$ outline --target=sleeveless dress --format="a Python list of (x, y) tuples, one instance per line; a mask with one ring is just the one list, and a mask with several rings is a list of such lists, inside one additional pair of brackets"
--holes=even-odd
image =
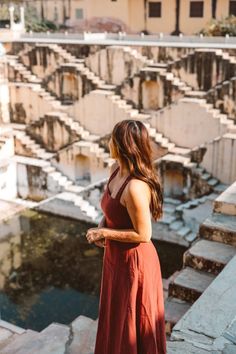
[[(102, 274), (99, 307), (98, 325), (95, 346), (94, 354), (166, 354), (166, 339), (165, 326), (164, 299), (161, 270), (158, 254), (151, 240), (145, 243), (141, 242), (136, 242), (130, 243), (106, 239), (106, 245), (104, 249)], [(127, 183), (132, 177), (128, 176), (114, 199), (109, 190), (109, 183), (119, 170), (119, 166), (111, 175), (108, 181), (107, 186), (101, 200), (101, 206), (104, 213), (106, 223), (105, 227), (116, 229), (133, 229), (133, 224), (126, 208), (120, 201), (121, 195)]]

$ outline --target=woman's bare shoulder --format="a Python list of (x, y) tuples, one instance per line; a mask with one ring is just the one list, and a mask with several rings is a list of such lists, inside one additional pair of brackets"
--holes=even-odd
[(128, 193), (135, 196), (136, 194), (143, 195), (147, 195), (150, 203), (151, 199), (151, 191), (149, 186), (148, 183), (142, 180), (136, 178), (132, 178), (129, 182), (128, 184), (127, 193)]

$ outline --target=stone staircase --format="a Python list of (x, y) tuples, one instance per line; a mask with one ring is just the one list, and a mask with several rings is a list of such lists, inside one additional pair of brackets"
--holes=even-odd
[(161, 133), (157, 132), (157, 130), (151, 126), (151, 124), (147, 122), (143, 122), (146, 127), (149, 133), (149, 136), (162, 148), (167, 150), (167, 152), (175, 155), (188, 156), (190, 156), (191, 150), (191, 149), (181, 147), (172, 142)]
[[(79, 74), (79, 75), (84, 76), (87, 80), (91, 82), (94, 87), (94, 89), (98, 88), (103, 89), (115, 89), (115, 85), (106, 85), (105, 81), (95, 74), (87, 67), (86, 67), (84, 59), (79, 59), (74, 56), (65, 49), (60, 46), (56, 44), (49, 44), (48, 47), (50, 49), (54, 52), (58, 54), (63, 60), (64, 62), (60, 63), (57, 67), (55, 67), (54, 73), (57, 69), (61, 70), (64, 68), (71, 68), (76, 70)], [(45, 76), (42, 82), (39, 78), (40, 82), (41, 82), (45, 83), (52, 79), (53, 72)], [(38, 46), (46, 46), (44, 45), (36, 44), (36, 48)], [(20, 68), (24, 67), (23, 63)]]
[(17, 81), (22, 82), (37, 83), (39, 84), (43, 81), (36, 76), (37, 75), (32, 74), (30, 70), (26, 68), (24, 64), (20, 63), (18, 60), (18, 56), (14, 55), (8, 55), (7, 54), (6, 59), (8, 66), (8, 78), (10, 81), (19, 82)]
[[(168, 63), (168, 70), (172, 72), (177, 76), (182, 77), (182, 80), (186, 82), (190, 81), (193, 82), (193, 75), (204, 75), (204, 72), (200, 72), (196, 73), (193, 69), (198, 70), (195, 64), (196, 56), (199, 60), (199, 64), (202, 65), (201, 60), (204, 59), (204, 55), (208, 55), (215, 58), (211, 61), (212, 67), (214, 66), (214, 59), (217, 63), (218, 67), (218, 78), (214, 77), (214, 82), (217, 84), (229, 79), (230, 72), (234, 72), (236, 63), (236, 57), (231, 55), (227, 52), (222, 49), (217, 48), (195, 48), (193, 53), (188, 54), (183, 56), (177, 60)], [(211, 68), (207, 67), (203, 69), (209, 70), (209, 74), (211, 75)]]
[(118, 109), (122, 110), (121, 113), (122, 115), (122, 111), (123, 111), (125, 115), (130, 117), (131, 119), (135, 119), (144, 121), (150, 117), (149, 114), (141, 113), (140, 113), (138, 109), (133, 108), (133, 105), (126, 102), (128, 101), (120, 96), (122, 95), (114, 94), (111, 91), (111, 95), (107, 96), (108, 99), (112, 101), (112, 102)]
[[(205, 98), (199, 98), (188, 96), (190, 97), (179, 98), (178, 101), (156, 111), (150, 110), (144, 110), (151, 117), (148, 122), (152, 128), (154, 128), (167, 139), (174, 141), (179, 140), (177, 135), (173, 129), (178, 129), (177, 122), (180, 122), (180, 117), (181, 112), (185, 112), (185, 108), (187, 107), (205, 118), (201, 123), (201, 124), (206, 126), (206, 131), (209, 131), (207, 140), (205, 135), (201, 136), (199, 131), (196, 132), (196, 137), (193, 141), (191, 149), (197, 149), (206, 142), (217, 138), (228, 132), (233, 131), (235, 127), (233, 119), (228, 119), (227, 114), (222, 114), (219, 109), (214, 109), (213, 104), (209, 104)], [(188, 117), (182, 113), (183, 116), (182, 121), (186, 121), (186, 130), (189, 125), (188, 122)], [(190, 143), (186, 146), (190, 149)], [(190, 90), (186, 96), (191, 94)], [(189, 128), (191, 133), (192, 133), (191, 129)], [(190, 152), (188, 149), (187, 153)]]
[[(86, 199), (81, 195), (76, 194), (76, 190), (72, 187), (66, 189), (72, 192), (64, 192), (56, 195), (55, 197), (40, 203), (39, 208), (41, 210), (49, 212), (52, 212), (52, 209), (55, 209), (55, 214), (64, 216), (73, 217), (79, 220), (90, 222), (99, 223), (102, 216), (102, 212), (93, 205)], [(62, 211), (60, 207), (60, 206), (62, 206)], [(67, 214), (68, 211), (68, 216)]]
[(42, 148), (40, 144), (36, 143), (30, 136), (28, 136), (26, 132), (21, 130), (22, 131), (13, 131), (13, 132), (15, 139), (15, 150), (16, 154), (26, 156), (33, 157), (46, 160), (51, 159), (56, 154), (47, 152), (44, 148)]
[[(222, 188), (224, 188), (224, 184), (223, 184), (211, 174), (207, 172), (204, 168), (200, 166), (196, 163), (195, 162), (191, 162), (191, 158), (189, 157), (183, 156), (179, 154), (178, 154), (169, 153), (164, 156), (158, 159), (158, 164), (162, 161), (172, 162), (177, 162), (183, 166), (191, 170), (197, 174), (198, 174), (201, 179), (206, 182), (206, 183), (210, 188), (212, 191), (216, 190), (216, 192), (221, 191)], [(196, 202), (191, 202), (194, 203)]]
[(70, 354), (92, 354), (94, 350), (97, 328), (97, 320), (93, 320), (90, 318), (81, 315), (72, 322), (69, 326), (57, 323), (53, 323), (40, 332), (33, 331), (28, 329), (23, 329), (1, 320), (0, 321), (0, 350), (1, 354)]
[(165, 302), (166, 310), (166, 326), (168, 333), (189, 308), (200, 296), (227, 264), (236, 254), (236, 228), (235, 207), (236, 203), (234, 197), (236, 193), (236, 182), (215, 199), (212, 214), (200, 226), (197, 240), (192, 245), (184, 254), (183, 259), (183, 268), (172, 275), (169, 280), (168, 293), (168, 297)]
[(41, 127), (39, 126), (43, 126), (45, 121), (48, 119), (49, 120), (58, 120), (68, 131), (72, 136), (91, 142), (99, 140), (100, 137), (98, 135), (92, 134), (87, 130), (82, 127), (80, 123), (72, 118), (66, 113), (58, 111), (54, 111), (50, 112), (46, 112), (44, 116), (40, 117), (37, 121), (31, 123), (27, 128), (28, 133), (32, 132), (33, 135), (33, 130)]
[(205, 99), (207, 104), (211, 104), (214, 109), (218, 109), (222, 115), (225, 115), (229, 119), (236, 121), (235, 114), (235, 103), (234, 88), (236, 76), (229, 79), (218, 84), (207, 91), (203, 91), (193, 90), (186, 93), (186, 97), (189, 97), (199, 99)]
[[(148, 110), (152, 109), (152, 107), (148, 107), (146, 102), (144, 104), (143, 99), (141, 85), (144, 82), (150, 82), (150, 81), (159, 83), (159, 87), (158, 92), (156, 92), (157, 97), (153, 96), (154, 100), (158, 101), (158, 106), (160, 110), (162, 110), (176, 102), (181, 98), (185, 97), (187, 93), (192, 91), (194, 89), (192, 87), (184, 82), (179, 78), (175, 76), (172, 72), (168, 72), (166, 68), (161, 67), (157, 64), (146, 66), (140, 69), (140, 72), (135, 74), (131, 77), (125, 79), (121, 84), (117, 86), (117, 92), (120, 93), (122, 97), (132, 103), (136, 107), (141, 108), (146, 105), (144, 112), (148, 113)], [(136, 85), (135, 90), (139, 92), (133, 97), (132, 91), (130, 88), (130, 80)], [(136, 80), (138, 82), (135, 84)]]
[(121, 47), (124, 52), (129, 54), (130, 56), (139, 61), (140, 61), (141, 65), (146, 66), (152, 65), (154, 64), (154, 60), (150, 59), (142, 54), (136, 49), (128, 46), (125, 46)]
[[(85, 60), (86, 66), (93, 72), (98, 75), (109, 84), (117, 86), (122, 85), (121, 84), (126, 77), (131, 77), (140, 71), (143, 67), (154, 64), (154, 61), (149, 59), (145, 56), (140, 53), (136, 48), (128, 46), (114, 45), (110, 45), (112, 46), (107, 46), (89, 54), (89, 55)], [(110, 68), (114, 68), (119, 62), (119, 72), (111, 70)], [(123, 67), (122, 63), (126, 63)]]

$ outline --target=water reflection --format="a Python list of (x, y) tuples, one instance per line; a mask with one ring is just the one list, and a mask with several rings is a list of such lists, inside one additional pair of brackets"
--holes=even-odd
[(26, 328), (41, 330), (54, 321), (68, 324), (76, 317), (82, 314), (92, 318), (97, 318), (101, 275), (103, 250), (88, 243), (85, 236), (87, 229), (94, 226), (84, 223), (47, 215), (31, 211), (27, 211), (1, 225), (0, 232), (0, 306), (2, 319)]
[[(1, 318), (24, 328), (28, 328), (40, 331), (53, 322), (68, 324), (80, 314), (94, 319), (98, 318), (98, 311), (103, 255), (104, 249), (89, 244), (85, 236), (88, 228), (94, 225), (36, 212), (28, 210), (0, 225), (0, 304)], [(159, 256), (163, 278), (167, 278), (177, 270), (182, 268), (183, 253), (187, 248), (165, 242), (153, 240)]]

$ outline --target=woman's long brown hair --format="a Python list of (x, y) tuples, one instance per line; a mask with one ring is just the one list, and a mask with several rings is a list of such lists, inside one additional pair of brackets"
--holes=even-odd
[(146, 182), (150, 186), (151, 194), (150, 210), (154, 220), (157, 220), (163, 216), (163, 197), (162, 188), (158, 174), (156, 172), (151, 159), (152, 153), (149, 134), (145, 125), (141, 121), (135, 120), (127, 119), (119, 122), (114, 126), (111, 136), (113, 144), (119, 157), (125, 164), (129, 170), (131, 175)]

